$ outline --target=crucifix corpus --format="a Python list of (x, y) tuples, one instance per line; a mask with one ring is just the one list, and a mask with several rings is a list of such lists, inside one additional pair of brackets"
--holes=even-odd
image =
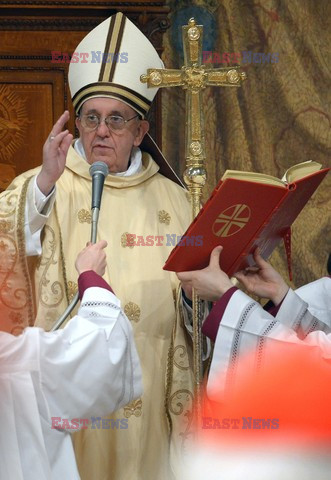
[[(185, 154), (186, 166), (184, 173), (184, 180), (190, 193), (192, 208), (193, 220), (200, 211), (202, 190), (206, 182), (204, 122), (201, 99), (201, 91), (209, 86), (239, 87), (246, 78), (246, 74), (239, 71), (239, 67), (225, 67), (214, 69), (201, 64), (202, 48), (203, 26), (197, 24), (192, 17), (186, 25), (182, 27), (182, 34), (184, 50), (184, 64), (181, 69), (148, 69), (147, 74), (141, 76), (141, 81), (151, 87), (174, 87), (179, 86), (186, 90)], [(193, 292), (193, 361), (195, 392), (195, 416), (198, 421), (201, 417), (202, 377), (202, 356), (201, 309), (200, 302), (195, 292)]]

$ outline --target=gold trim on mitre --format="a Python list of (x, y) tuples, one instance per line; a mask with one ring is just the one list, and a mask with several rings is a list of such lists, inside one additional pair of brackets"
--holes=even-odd
[(72, 100), (74, 108), (78, 112), (83, 103), (90, 98), (107, 97), (118, 99), (127, 104), (144, 117), (150, 108), (151, 103), (152, 102), (132, 90), (128, 88), (114, 83), (99, 82), (94, 84), (90, 84), (84, 87), (73, 96)]
[[(120, 11), (119, 13), (111, 17), (106, 43), (105, 47), (104, 52), (109, 53), (113, 53), (116, 59), (120, 51), (120, 47), (123, 36), (124, 29), (126, 18)], [(111, 82), (113, 79), (117, 62), (112, 61), (108, 63), (103, 62), (100, 70), (99, 81), (104, 82)]]

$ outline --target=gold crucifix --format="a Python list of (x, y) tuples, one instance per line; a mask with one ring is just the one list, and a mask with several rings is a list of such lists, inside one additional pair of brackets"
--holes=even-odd
[[(182, 33), (184, 49), (184, 64), (181, 69), (148, 69), (147, 74), (141, 76), (141, 81), (149, 87), (174, 87), (179, 86), (186, 90), (186, 110), (185, 149), (186, 169), (184, 173), (184, 180), (190, 192), (193, 218), (200, 212), (202, 190), (206, 182), (204, 125), (201, 98), (201, 91), (209, 86), (239, 87), (246, 78), (246, 74), (239, 71), (239, 67), (224, 67), (213, 69), (201, 64), (202, 54), (203, 25), (196, 25), (195, 19), (191, 18), (186, 26), (182, 26)], [(193, 291), (193, 361), (197, 419), (201, 419), (201, 400), (202, 368), (201, 307), (197, 296)]]

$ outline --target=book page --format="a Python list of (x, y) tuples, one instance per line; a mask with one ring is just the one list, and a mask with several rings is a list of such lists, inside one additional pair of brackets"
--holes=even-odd
[(311, 160), (299, 163), (289, 168), (285, 173), (282, 179), (269, 175), (261, 173), (240, 171), (230, 170), (226, 170), (222, 178), (224, 180), (230, 178), (255, 182), (284, 187), (288, 184), (305, 177), (320, 170), (323, 166), (319, 163)]
[(278, 186), (285, 188), (285, 182), (278, 178), (273, 176), (260, 173), (230, 170), (226, 170), (222, 178), (222, 180), (229, 178), (254, 182)]
[(295, 165), (291, 167), (286, 171), (282, 180), (287, 183), (292, 183), (296, 181), (320, 170), (323, 167), (320, 163), (310, 160), (309, 161), (303, 162)]

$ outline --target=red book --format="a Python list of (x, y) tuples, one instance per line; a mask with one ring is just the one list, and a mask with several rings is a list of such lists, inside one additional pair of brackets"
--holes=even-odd
[(164, 269), (177, 272), (202, 269), (208, 266), (211, 251), (218, 245), (222, 245), (223, 249), (220, 262), (221, 268), (231, 277), (235, 272), (255, 264), (252, 255), (256, 247), (259, 246), (263, 257), (268, 258), (274, 249), (283, 238), (285, 243), (290, 266), (290, 227), (330, 169), (321, 169), (321, 165), (315, 162), (310, 161), (301, 163), (290, 168), (285, 174), (286, 180), (281, 180), (272, 176), (250, 172), (226, 171), (221, 180), (214, 190), (211, 196), (183, 236), (182, 239), (172, 251), (165, 264)]

